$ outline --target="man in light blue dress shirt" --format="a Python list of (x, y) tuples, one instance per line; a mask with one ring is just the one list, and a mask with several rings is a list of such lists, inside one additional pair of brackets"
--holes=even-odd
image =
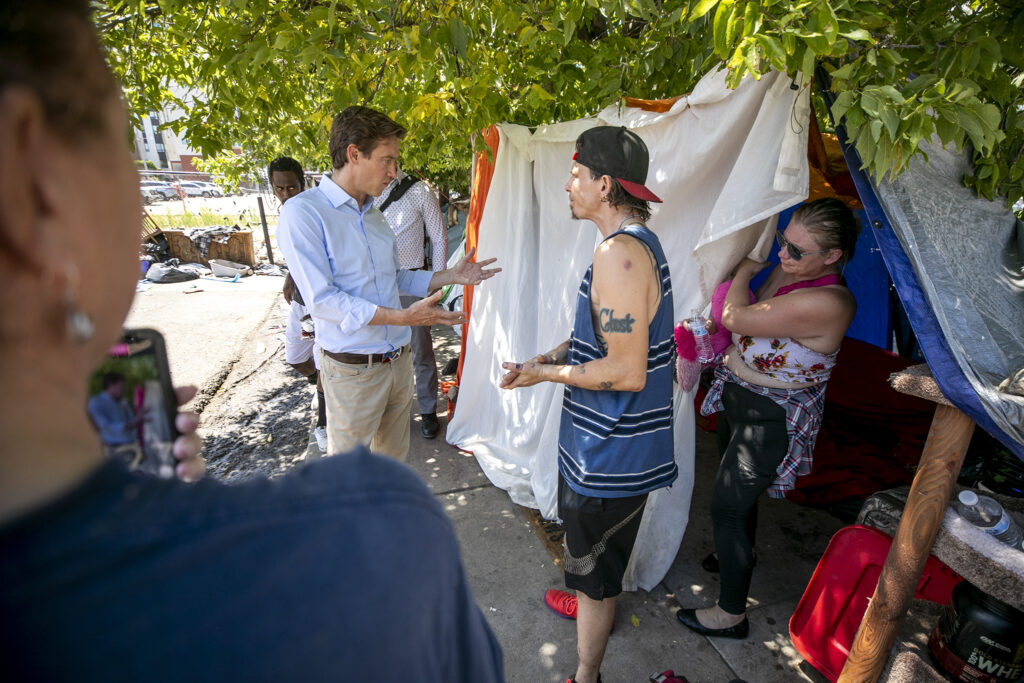
[[(320, 184), (292, 198), (282, 207), (277, 232), (278, 243), (315, 324), (315, 335), (321, 346), (321, 370), (327, 409), (328, 453), (334, 455), (363, 444), (378, 452), (404, 460), (408, 451), (413, 382), (409, 326), (438, 324), (457, 325), (466, 322), (465, 314), (439, 309), (440, 288), (448, 284), (475, 285), (499, 272), (501, 268), (484, 268), (496, 259), (472, 262), (474, 251), (452, 268), (437, 272), (404, 270), (400, 268), (393, 232), (372, 202), (396, 176), (400, 142), (406, 130), (380, 112), (361, 106), (350, 106), (333, 118), (329, 147), (333, 172), (324, 176)], [(401, 294), (425, 297), (403, 310), (400, 300)]]
[(126, 381), (124, 376), (116, 372), (109, 372), (102, 377), (102, 390), (89, 399), (87, 409), (99, 433), (101, 440), (105, 445), (115, 447), (135, 443), (137, 438), (135, 430), (138, 423), (124, 396)]

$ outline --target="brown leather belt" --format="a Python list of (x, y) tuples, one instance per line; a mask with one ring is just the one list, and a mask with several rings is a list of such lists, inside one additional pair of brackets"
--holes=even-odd
[(324, 350), (325, 355), (335, 360), (346, 364), (359, 365), (370, 365), (386, 363), (396, 360), (404, 353), (408, 351), (410, 347), (406, 345), (394, 351), (383, 354), (356, 354), (341, 352), (332, 352)]

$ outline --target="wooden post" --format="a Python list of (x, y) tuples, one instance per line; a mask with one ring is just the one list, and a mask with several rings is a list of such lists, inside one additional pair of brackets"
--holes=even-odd
[(974, 422), (957, 408), (941, 403), (937, 407), (907, 502), (873, 596), (859, 628), (852, 648), (837, 683), (872, 683), (876, 681), (888, 658), (900, 622), (905, 615), (936, 537), (974, 429)]
[(272, 265), (274, 265), (274, 260), (270, 241), (269, 232), (264, 209), (262, 198), (261, 196), (257, 196), (259, 212), (265, 239), (265, 244), (269, 262)]

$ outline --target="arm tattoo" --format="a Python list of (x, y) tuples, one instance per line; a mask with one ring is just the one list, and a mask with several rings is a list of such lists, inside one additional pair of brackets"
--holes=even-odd
[(585, 367), (581, 365), (577, 366), (576, 367), (576, 372), (581, 375), (585, 374), (586, 372)]
[(619, 318), (615, 318), (613, 309), (602, 308), (599, 313), (600, 329), (605, 333), (631, 333), (636, 320), (628, 313), (623, 317)]
[(611, 390), (613, 386), (612, 382), (606, 381), (600, 383), (599, 388), (602, 390)]

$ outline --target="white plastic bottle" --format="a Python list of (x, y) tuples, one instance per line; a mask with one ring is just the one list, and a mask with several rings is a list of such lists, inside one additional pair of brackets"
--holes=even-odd
[(699, 314), (697, 310), (694, 310), (690, 322), (690, 330), (694, 336), (698, 362), (706, 364), (712, 362), (715, 357), (709, 333), (705, 325), (705, 321)]
[(1024, 531), (1002, 507), (998, 502), (988, 496), (980, 495), (970, 490), (963, 490), (959, 494), (954, 506), (958, 513), (967, 521), (1009, 546), (1019, 550), (1024, 550)]

